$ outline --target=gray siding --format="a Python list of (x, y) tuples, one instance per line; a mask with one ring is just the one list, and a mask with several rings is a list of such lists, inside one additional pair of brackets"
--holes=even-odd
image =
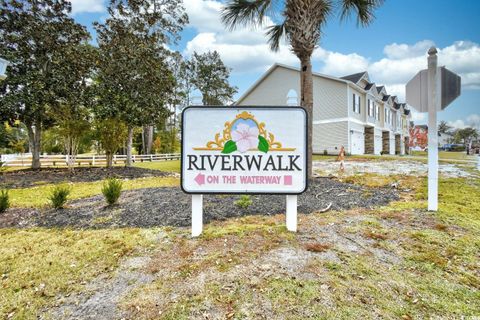
[(348, 150), (348, 122), (343, 120), (342, 122), (319, 124), (313, 124), (313, 152), (316, 154), (323, 154), (325, 149), (330, 154), (338, 154), (339, 150), (342, 145)]
[[(366, 109), (365, 104), (366, 106), (365, 98), (365, 94), (349, 86), (348, 108), (349, 116), (356, 119), (361, 121), (365, 121)], [(360, 96), (360, 114), (357, 113), (353, 111), (353, 94)]]
[[(288, 92), (293, 89), (297, 92), (298, 101), (300, 98), (300, 73), (297, 71), (281, 67), (276, 68), (245, 97), (238, 105), (242, 106), (255, 105), (287, 105), (287, 98)], [(317, 76), (314, 75), (313, 80), (314, 109), (313, 114), (313, 121), (340, 118), (344, 118), (348, 116), (347, 83)]]
[(347, 85), (346, 83), (314, 76), (313, 86), (314, 84), (314, 108), (313, 121), (348, 117), (348, 108)]
[(255, 105), (267, 105), (271, 106), (274, 105), (283, 106), (287, 105), (287, 98), (288, 92), (292, 89), (296, 91), (298, 99), (300, 99), (300, 79), (299, 72), (281, 67), (277, 67), (271, 74), (260, 83), (259, 83), (257, 87), (238, 104), (242, 106)]

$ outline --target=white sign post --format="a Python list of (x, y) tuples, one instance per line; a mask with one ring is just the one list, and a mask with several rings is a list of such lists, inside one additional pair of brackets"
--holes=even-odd
[(444, 109), (455, 99), (460, 95), (461, 85), (461, 80), (459, 76), (444, 67), (437, 68), (438, 61), (436, 47), (431, 47), (428, 52), (428, 69), (419, 72), (406, 84), (406, 102), (420, 112), (428, 112), (428, 211), (438, 211), (438, 140), (437, 117), (437, 112)]
[(307, 116), (304, 108), (294, 107), (188, 107), (182, 111), (182, 135), (181, 185), (184, 192), (192, 194), (192, 237), (201, 235), (203, 220), (203, 194), (286, 194), (286, 220), (287, 230), (297, 231), (297, 195), (305, 191), (307, 186)]
[(439, 102), (438, 95), (439, 86), (438, 84), (437, 67), (438, 59), (436, 54), (437, 52), (436, 48), (431, 48), (428, 52), (428, 100), (428, 211), (438, 211), (438, 140), (437, 117), (437, 103)]

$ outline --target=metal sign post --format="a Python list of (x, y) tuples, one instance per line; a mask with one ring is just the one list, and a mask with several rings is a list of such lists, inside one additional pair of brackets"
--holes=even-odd
[(457, 75), (444, 67), (438, 67), (437, 48), (433, 47), (428, 50), (428, 69), (419, 71), (406, 85), (406, 102), (420, 112), (428, 112), (428, 211), (438, 211), (438, 140), (437, 117), (437, 112), (444, 109), (454, 100), (460, 95), (461, 87), (461, 78)]
[(428, 211), (438, 211), (438, 141), (437, 118), (437, 107), (438, 99), (437, 95), (439, 86), (438, 85), (437, 62), (438, 64), (437, 52), (436, 48), (431, 48), (428, 52), (428, 111)]

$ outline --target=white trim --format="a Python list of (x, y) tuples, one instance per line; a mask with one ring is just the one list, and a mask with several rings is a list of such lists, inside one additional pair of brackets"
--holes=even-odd
[(356, 129), (351, 129), (349, 130), (350, 136), (352, 132), (356, 132), (361, 133), (365, 135), (365, 131), (363, 131)]
[(347, 121), (356, 123), (362, 125), (366, 125), (368, 124), (364, 122), (359, 120), (352, 117), (345, 117), (343, 118), (335, 118), (331, 119), (319, 120), (313, 121), (313, 124), (326, 124), (330, 123), (343, 122)]

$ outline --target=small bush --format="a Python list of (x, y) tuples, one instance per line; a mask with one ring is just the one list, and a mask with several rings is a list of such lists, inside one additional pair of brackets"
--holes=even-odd
[(114, 178), (110, 178), (105, 181), (102, 188), (102, 193), (107, 201), (108, 205), (112, 205), (116, 203), (118, 200), (121, 194), (122, 186), (122, 182), (119, 180)]
[(49, 198), (53, 208), (58, 209), (60, 209), (64, 207), (68, 199), (68, 197), (72, 189), (68, 186), (62, 185), (57, 185), (53, 190)]
[(0, 213), (2, 213), (6, 211), (9, 208), (10, 204), (9, 199), (8, 190), (2, 190), (0, 193)]
[(250, 196), (248, 195), (242, 195), (239, 200), (235, 201), (234, 204), (241, 208), (245, 209), (249, 207), (249, 206), (253, 204), (253, 201), (252, 201)]
[(326, 157), (328, 155), (328, 151), (325, 149), (323, 152), (323, 153)]

